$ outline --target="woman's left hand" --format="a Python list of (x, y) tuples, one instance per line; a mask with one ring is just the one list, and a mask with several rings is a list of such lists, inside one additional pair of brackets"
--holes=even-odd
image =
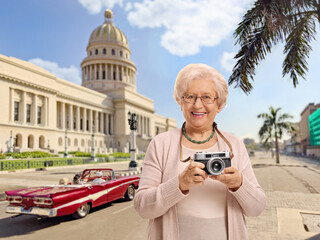
[(232, 167), (225, 168), (223, 174), (214, 176), (210, 176), (211, 179), (217, 180), (225, 184), (230, 189), (234, 191), (238, 190), (242, 184), (242, 175), (240, 171), (234, 166), (230, 166)]

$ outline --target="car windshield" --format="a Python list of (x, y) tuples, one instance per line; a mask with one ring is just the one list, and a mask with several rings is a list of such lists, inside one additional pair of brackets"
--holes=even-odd
[(82, 176), (82, 180), (91, 181), (95, 179), (96, 177), (97, 179), (97, 172), (102, 172), (102, 176), (101, 178), (105, 180), (112, 180), (112, 171), (110, 170), (96, 169), (98, 170), (92, 170), (84, 172)]

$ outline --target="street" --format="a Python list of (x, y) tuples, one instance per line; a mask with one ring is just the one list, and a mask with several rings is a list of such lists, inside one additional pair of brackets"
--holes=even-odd
[[(320, 239), (320, 163), (312, 160), (288, 156), (281, 156), (279, 164), (275, 164), (275, 159), (271, 159), (271, 154), (263, 152), (256, 152), (256, 156), (251, 158), (254, 171), (260, 184), (267, 194), (267, 205), (263, 213), (257, 217), (246, 217), (248, 231), (250, 240), (297, 239)], [(93, 209), (89, 215), (83, 219), (74, 220), (70, 217), (66, 217), (39, 219), (32, 216), (23, 216), (13, 217), (5, 212), (6, 201), (0, 201), (0, 238), (9, 239), (60, 239), (84, 239), (93, 238), (117, 240), (122, 239), (146, 239), (147, 220), (141, 219), (134, 210), (132, 202), (118, 201)], [(93, 168), (98, 165), (90, 165), (47, 169), (46, 171), (25, 171), (0, 174), (0, 194), (6, 190), (20, 188), (24, 186), (38, 186), (42, 184), (57, 184), (60, 178), (65, 177), (71, 179), (74, 174), (86, 168)], [(113, 168), (118, 171), (127, 169), (129, 162), (109, 163), (100, 165)]]

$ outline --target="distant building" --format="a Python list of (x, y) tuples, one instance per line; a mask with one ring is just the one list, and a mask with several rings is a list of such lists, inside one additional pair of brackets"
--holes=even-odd
[(255, 144), (255, 140), (250, 138), (244, 138), (243, 141), (245, 145), (254, 145)]
[(309, 122), (309, 116), (319, 108), (320, 108), (320, 104), (315, 105), (314, 103), (309, 103), (301, 113), (301, 118), (299, 126), (300, 130), (301, 142), (301, 151), (305, 156), (307, 153), (307, 147), (310, 146), (310, 141)]
[(291, 133), (291, 137), (288, 140), (284, 141), (284, 149), (286, 153), (293, 154), (301, 154), (301, 141), (300, 128), (299, 130), (300, 123), (298, 122), (292, 124), (295, 130)]
[(307, 155), (309, 156), (313, 156), (320, 157), (320, 108), (319, 108), (309, 116), (309, 123), (310, 141), (310, 145), (311, 146), (307, 147)]
[(0, 55), (0, 94), (1, 104), (0, 127), (0, 146), (2, 152), (13, 151), (54, 150), (63, 151), (66, 143), (69, 151), (83, 151), (90, 152), (93, 138), (96, 153), (109, 153), (117, 151), (128, 152), (130, 131), (128, 123), (128, 112), (135, 113), (137, 117), (137, 150), (141, 152), (145, 151), (151, 138), (157, 134), (177, 127), (174, 119), (161, 116), (155, 113), (153, 100), (136, 92), (136, 67), (130, 59), (131, 52), (125, 34), (113, 24), (112, 11), (108, 10), (105, 13), (105, 21), (92, 32), (86, 49), (87, 57), (81, 62), (82, 74), (82, 86), (70, 82), (59, 78), (45, 70), (28, 62), (11, 57)]

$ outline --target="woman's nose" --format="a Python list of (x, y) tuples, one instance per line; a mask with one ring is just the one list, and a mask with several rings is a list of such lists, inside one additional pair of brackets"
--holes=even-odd
[(203, 104), (201, 98), (202, 97), (196, 97), (194, 104), (194, 106), (202, 106)]

